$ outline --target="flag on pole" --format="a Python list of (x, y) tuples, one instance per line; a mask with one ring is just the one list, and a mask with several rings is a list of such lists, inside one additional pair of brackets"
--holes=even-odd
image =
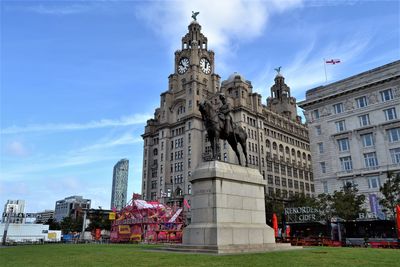
[(342, 61), (339, 59), (332, 59), (326, 60), (324, 57), (324, 64), (325, 78), (325, 82), (329, 81), (328, 80), (327, 77), (326, 64), (330, 64), (334, 65), (339, 63)]
[(184, 198), (183, 202), (186, 208), (189, 209), (190, 209), (190, 206), (187, 200), (185, 199)]
[(329, 60), (325, 60), (325, 63), (328, 64), (333, 64), (333, 65), (337, 64), (341, 62), (340, 59), (331, 59)]

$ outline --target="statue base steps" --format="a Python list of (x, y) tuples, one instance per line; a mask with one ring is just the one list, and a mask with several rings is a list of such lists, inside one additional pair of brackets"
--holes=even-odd
[(264, 184), (262, 176), (257, 169), (248, 168), (236, 165), (217, 161), (203, 162), (193, 173), (191, 178), (192, 188), (191, 224), (186, 227), (183, 232), (183, 245), (171, 245), (169, 249), (202, 251), (212, 253), (224, 253), (257, 252), (285, 249), (291, 249), (290, 244), (275, 244), (274, 230), (266, 224), (264, 194)]
[(280, 243), (276, 244), (266, 244), (244, 245), (230, 245), (208, 246), (203, 246), (172, 244), (166, 245), (158, 249), (165, 251), (175, 252), (190, 253), (221, 254), (228, 254), (251, 253), (258, 253), (278, 251), (297, 250), (303, 248), (298, 246), (299, 247), (292, 246), (288, 243)]

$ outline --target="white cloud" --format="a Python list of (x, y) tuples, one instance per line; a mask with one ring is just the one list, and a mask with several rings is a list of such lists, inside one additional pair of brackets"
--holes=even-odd
[(203, 33), (208, 37), (210, 49), (216, 50), (220, 58), (219, 61), (225, 56), (232, 53), (237, 43), (259, 37), (263, 32), (268, 20), (270, 14), (277, 12), (282, 12), (290, 8), (301, 6), (302, 0), (286, 0), (288, 1), (276, 0), (265, 1), (259, 0), (250, 1), (240, 0), (225, 0), (221, 1), (209, 0), (197, 0), (193, 1), (185, 1), (165, 2), (156, 1), (149, 3), (137, 11), (138, 16), (146, 20), (152, 29), (163, 36), (171, 42), (170, 45), (173, 50), (180, 46), (179, 41), (183, 34), (182, 29), (186, 27), (191, 21), (190, 15), (192, 11), (199, 11), (198, 20), (203, 27)]
[(28, 180), (34, 178), (34, 174), (48, 171), (53, 172), (52, 170), (77, 166), (87, 165), (98, 162), (114, 161), (126, 155), (120, 155), (121, 151), (116, 148), (119, 147), (128, 147), (132, 149), (132, 155), (134, 152), (135, 145), (140, 144), (142, 139), (129, 132), (128, 132), (121, 135), (104, 138), (97, 140), (91, 144), (81, 148), (64, 152), (59, 150), (55, 154), (31, 157), (29, 160), (24, 160), (24, 163), (17, 168), (11, 166), (2, 166), (0, 175), (0, 179), (5, 180), (16, 180), (21, 179)]
[(11, 155), (13, 156), (24, 157), (29, 155), (29, 151), (28, 150), (22, 142), (17, 141), (13, 141), (7, 144), (6, 145), (6, 152)]
[[(346, 70), (351, 69), (352, 66), (368, 48), (372, 39), (371, 35), (354, 34), (338, 41), (331, 41), (324, 45), (315, 37), (313, 41), (310, 41), (308, 45), (302, 49), (295, 55), (293, 60), (288, 65), (284, 65), (281, 72), (285, 78), (285, 81), (291, 89), (292, 96), (295, 96), (299, 100), (303, 99), (305, 95), (305, 91), (314, 87), (325, 84), (325, 79), (324, 58), (327, 59), (337, 58), (341, 60), (341, 63), (337, 65), (326, 65), (328, 83), (336, 79), (342, 77), (348, 77)], [(264, 88), (266, 83), (268, 87), (261, 91), (261, 95), (269, 95), (269, 89), (273, 82), (270, 78), (276, 75), (270, 64), (267, 64), (260, 74), (254, 81), (255, 88)], [(318, 36), (316, 33), (314, 36)]]
[(120, 119), (114, 120), (108, 119), (104, 119), (97, 121), (93, 121), (86, 123), (72, 123), (52, 124), (54, 123), (46, 124), (34, 124), (23, 127), (15, 126), (8, 127), (1, 130), (0, 134), (15, 134), (31, 132), (45, 132), (68, 131), (85, 130), (90, 129), (110, 127), (117, 127), (134, 125), (139, 124), (143, 124), (149, 119), (153, 116), (149, 114), (133, 114), (133, 115), (121, 117)]
[(35, 13), (49, 15), (69, 15), (82, 13), (86, 12), (91, 8), (89, 5), (85, 4), (79, 4), (57, 5), (51, 5), (45, 4), (47, 5), (39, 4), (41, 5), (33, 6), (26, 8)]
[(96, 143), (89, 146), (85, 147), (80, 150), (82, 152), (92, 150), (97, 150), (109, 148), (116, 146), (134, 144), (142, 142), (144, 140), (140, 137), (136, 136), (129, 132), (128, 132), (116, 138), (109, 140), (102, 140)]

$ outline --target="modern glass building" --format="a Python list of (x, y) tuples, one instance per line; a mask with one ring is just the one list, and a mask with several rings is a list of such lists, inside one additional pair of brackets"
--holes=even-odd
[(127, 192), (128, 178), (129, 164), (129, 160), (127, 159), (122, 159), (114, 166), (113, 173), (112, 191), (111, 200), (111, 209), (115, 208), (118, 210), (120, 210), (126, 205), (127, 201)]

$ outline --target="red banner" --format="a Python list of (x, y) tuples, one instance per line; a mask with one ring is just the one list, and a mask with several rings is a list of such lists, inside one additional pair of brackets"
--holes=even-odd
[(278, 222), (276, 214), (274, 212), (272, 219), (273, 228), (275, 233), (275, 237), (278, 237)]
[(101, 236), (101, 229), (100, 228), (96, 228), (95, 231), (95, 238), (96, 240), (100, 240)]
[(396, 215), (397, 227), (397, 231), (398, 237), (400, 240), (400, 205), (397, 205), (396, 208)]

